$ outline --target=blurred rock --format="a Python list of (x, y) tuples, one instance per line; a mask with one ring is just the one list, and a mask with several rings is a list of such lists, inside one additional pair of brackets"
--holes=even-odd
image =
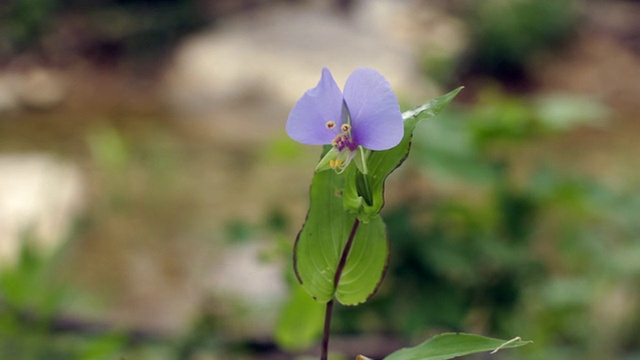
[(15, 110), (19, 108), (19, 101), (15, 92), (14, 87), (14, 78), (10, 75), (4, 74), (0, 74), (0, 114), (6, 112)]
[(243, 14), (209, 31), (188, 39), (178, 50), (166, 77), (166, 93), (169, 102), (181, 117), (209, 120), (215, 132), (223, 139), (253, 140), (281, 133), (288, 111), (301, 95), (318, 82), (322, 67), (329, 67), (341, 87), (350, 73), (358, 67), (372, 67), (384, 74), (402, 99), (413, 102), (424, 101), (427, 95), (435, 95), (434, 85), (419, 75), (413, 43), (398, 38), (392, 28), (398, 23), (407, 23), (408, 2), (372, 1), (359, 3), (351, 16), (346, 16), (331, 9), (312, 4), (273, 6), (257, 12)]
[(34, 109), (43, 110), (49, 109), (61, 103), (66, 96), (67, 92), (66, 84), (63, 75), (52, 70), (36, 67), (22, 74), (17, 78), (16, 87), (16, 94), (21, 103), (26, 107)]
[(25, 231), (30, 231), (36, 248), (46, 253), (54, 250), (64, 238), (74, 218), (78, 213), (83, 201), (83, 180), (79, 169), (73, 165), (59, 161), (48, 155), (40, 154), (0, 154), (0, 263), (5, 266), (15, 263), (21, 246), (22, 236)]
[(27, 70), (21, 71), (8, 71), (4, 74), (0, 74), (0, 112), (15, 110), (23, 107), (38, 110), (48, 110), (62, 103), (66, 97), (68, 92), (66, 79), (63, 74), (50, 69), (39, 67), (34, 67)]
[(207, 287), (215, 302), (215, 308), (210, 310), (226, 323), (225, 327), (231, 333), (226, 336), (235, 336), (266, 339), (271, 337), (279, 312), (276, 310), (286, 297), (288, 290), (284, 281), (284, 270), (281, 262), (265, 259), (264, 253), (268, 251), (260, 241), (255, 240), (232, 245), (224, 250), (224, 254), (209, 270), (211, 276), (207, 277)]

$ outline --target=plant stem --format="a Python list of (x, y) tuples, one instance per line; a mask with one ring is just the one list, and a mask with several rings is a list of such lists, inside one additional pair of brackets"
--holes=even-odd
[[(353, 225), (339, 261), (334, 278), (334, 289), (337, 289), (344, 268), (350, 251), (354, 241), (357, 230), (360, 223), (358, 219), (356, 218)], [(333, 298), (326, 304), (325, 319), (322, 342), (321, 349), (321, 355), (320, 360), (327, 360), (328, 356), (328, 347), (330, 334), (331, 320), (334, 302)]]
[(322, 342), (321, 347), (321, 353), (320, 360), (327, 360), (328, 356), (328, 348), (330, 332), (331, 322), (332, 313), (334, 300), (332, 298), (326, 305), (325, 318), (323, 334)]

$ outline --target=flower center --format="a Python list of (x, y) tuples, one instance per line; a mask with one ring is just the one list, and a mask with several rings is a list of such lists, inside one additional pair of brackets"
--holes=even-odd
[[(352, 152), (356, 150), (357, 144), (353, 140), (351, 133), (351, 126), (345, 123), (340, 126), (340, 131), (334, 138), (331, 143), (331, 145), (341, 152), (346, 149)], [(329, 129), (335, 129), (336, 125), (333, 121), (329, 121), (325, 126)]]
[(351, 125), (347, 123), (340, 125), (339, 132), (336, 131), (337, 124), (331, 120), (326, 123), (326, 128), (335, 131), (336, 135), (332, 141), (331, 144), (339, 153), (337, 157), (329, 163), (330, 167), (340, 173), (347, 167), (353, 158), (357, 147), (357, 145), (353, 139), (351, 133)]

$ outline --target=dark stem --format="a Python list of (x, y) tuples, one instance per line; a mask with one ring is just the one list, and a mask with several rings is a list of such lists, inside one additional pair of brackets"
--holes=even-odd
[(333, 308), (334, 301), (332, 298), (326, 305), (325, 318), (323, 334), (322, 342), (321, 347), (321, 355), (320, 360), (327, 360), (328, 356), (328, 348), (330, 332), (332, 312)]
[[(357, 217), (355, 220), (339, 261), (334, 278), (334, 289), (337, 289), (339, 282), (347, 260), (348, 256), (353, 244), (358, 227), (360, 223)], [(330, 334), (331, 320), (334, 302), (333, 298), (326, 305), (325, 317), (320, 360), (327, 360), (328, 356), (328, 347)]]

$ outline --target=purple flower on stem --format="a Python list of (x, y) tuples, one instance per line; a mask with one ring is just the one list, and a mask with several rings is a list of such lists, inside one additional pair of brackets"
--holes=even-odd
[[(301, 143), (311, 145), (332, 145), (332, 148), (315, 170), (335, 169), (338, 173), (344, 171), (359, 150), (364, 160), (366, 150), (387, 150), (397, 145), (402, 139), (404, 132), (403, 121), (397, 99), (386, 79), (375, 70), (364, 68), (356, 69), (346, 81), (343, 94), (328, 69), (324, 68), (318, 85), (307, 91), (291, 110), (286, 126), (286, 131), (291, 138)], [(356, 161), (359, 168), (363, 165)]]

